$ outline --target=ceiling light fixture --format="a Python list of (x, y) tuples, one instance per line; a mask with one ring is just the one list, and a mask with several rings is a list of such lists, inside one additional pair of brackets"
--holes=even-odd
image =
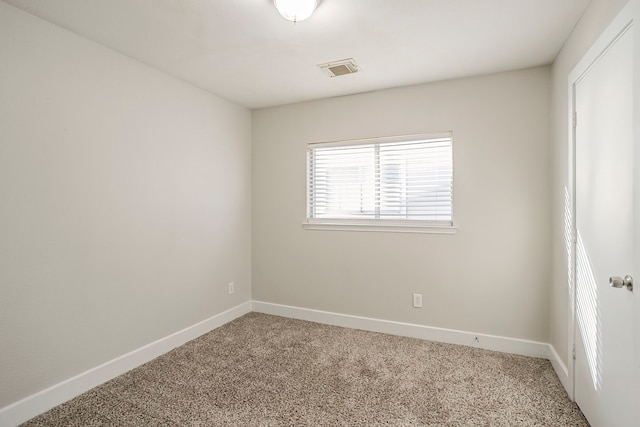
[(295, 23), (309, 18), (317, 7), (318, 1), (316, 0), (274, 0), (274, 5), (280, 14), (286, 19)]

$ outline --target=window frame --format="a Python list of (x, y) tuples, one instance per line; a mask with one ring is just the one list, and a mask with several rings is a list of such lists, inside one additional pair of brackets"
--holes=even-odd
[[(306, 159), (306, 189), (305, 193), (306, 218), (302, 225), (305, 230), (332, 230), (355, 231), (395, 232), (406, 233), (455, 234), (459, 230), (454, 221), (454, 184), (455, 166), (453, 143), (453, 131), (438, 132), (358, 139), (308, 143), (305, 151)], [(313, 218), (311, 212), (310, 151), (315, 147), (331, 147), (365, 145), (404, 142), (408, 142), (427, 139), (440, 139), (447, 138), (451, 140), (451, 165), (452, 169), (451, 182), (451, 221), (440, 221), (413, 219), (361, 218)]]

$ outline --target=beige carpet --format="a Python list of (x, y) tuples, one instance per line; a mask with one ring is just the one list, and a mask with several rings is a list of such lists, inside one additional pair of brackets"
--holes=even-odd
[(251, 313), (236, 320), (76, 398), (28, 422), (29, 426), (357, 426), (589, 426), (576, 406), (570, 402), (548, 361), (464, 347), (329, 326), (256, 313)]

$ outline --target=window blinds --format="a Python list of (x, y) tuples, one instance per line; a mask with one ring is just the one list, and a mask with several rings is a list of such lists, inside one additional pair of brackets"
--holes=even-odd
[(453, 174), (451, 133), (434, 135), (424, 135), (401, 138), (308, 144), (308, 182), (307, 195), (308, 221), (330, 219), (353, 220), (392, 220), (429, 222), (435, 225), (452, 225), (452, 188)]

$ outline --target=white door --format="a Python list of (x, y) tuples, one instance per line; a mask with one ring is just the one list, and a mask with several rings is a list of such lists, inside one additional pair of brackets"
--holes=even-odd
[[(576, 113), (575, 132), (575, 166), (576, 274), (575, 306), (576, 320), (575, 340), (576, 348), (574, 368), (575, 400), (593, 427), (629, 427), (640, 426), (640, 420), (637, 416), (638, 401), (637, 364), (639, 359), (634, 350), (634, 325), (640, 313), (634, 315), (634, 305), (640, 293), (640, 274), (637, 257), (640, 252), (640, 243), (635, 235), (634, 220), (640, 228), (640, 212), (635, 212), (634, 193), (637, 189), (634, 185), (634, 91), (633, 86), (634, 54), (633, 25), (618, 18), (604, 34), (609, 40), (601, 40), (593, 46), (600, 51), (586, 55), (594, 59), (587, 63), (573, 85), (574, 107)], [(622, 279), (628, 275), (636, 278), (635, 290), (631, 291), (624, 285), (618, 288), (610, 286), (610, 277), (618, 276)]]

